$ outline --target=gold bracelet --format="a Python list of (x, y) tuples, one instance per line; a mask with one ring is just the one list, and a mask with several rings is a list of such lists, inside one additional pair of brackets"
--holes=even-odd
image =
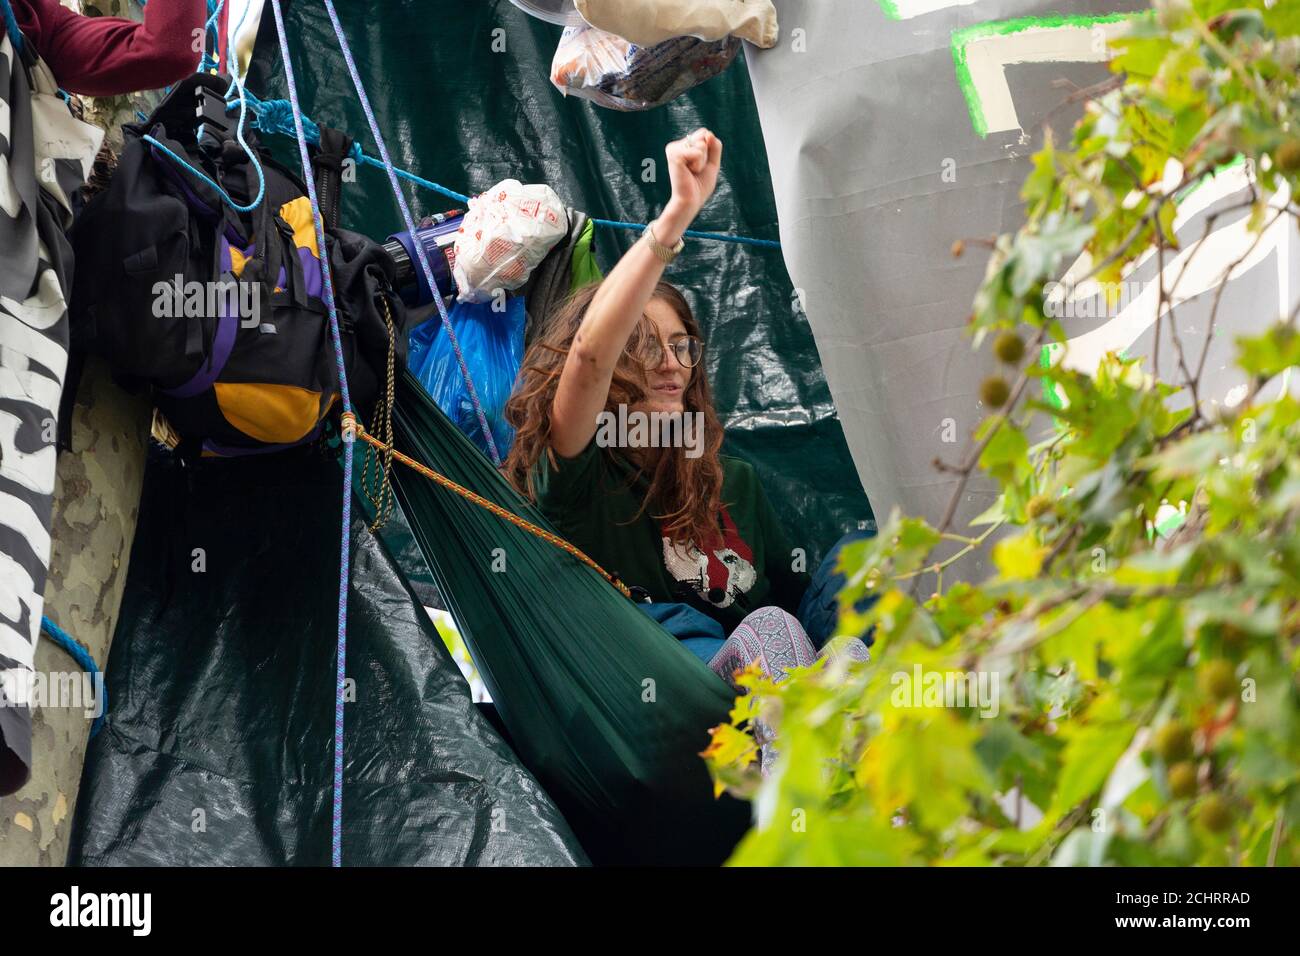
[(653, 222), (646, 226), (643, 235), (643, 239), (653, 252), (665, 265), (671, 263), (680, 253), (684, 247), (684, 238), (679, 238), (675, 245), (670, 248), (659, 242), (653, 231)]

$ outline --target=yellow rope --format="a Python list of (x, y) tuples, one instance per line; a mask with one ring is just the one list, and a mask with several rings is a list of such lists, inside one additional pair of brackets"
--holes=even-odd
[(395, 449), (392, 444), (386, 444), (368, 433), (350, 412), (342, 415), (342, 428), (345, 439), (355, 435), (408, 467), (499, 517), (570, 554), (584, 564), (595, 570), (626, 597), (631, 598), (630, 589), (575, 546), (562, 538), (522, 518), (505, 508), (494, 503)]
[[(377, 297), (384, 314), (388, 336), (388, 346), (385, 394), (377, 401), (372, 427), (389, 446), (389, 450), (381, 454), (374, 452), (369, 446), (365, 451), (360, 483), (364, 495), (375, 509), (376, 519), (369, 529), (374, 533), (385, 525), (393, 509), (393, 492), (390, 481), (392, 457), (391, 445), (394, 440), (392, 418), (395, 399), (395, 359), (396, 329), (386, 297), (382, 293)], [(375, 483), (373, 489), (370, 480), (371, 457), (377, 458)]]

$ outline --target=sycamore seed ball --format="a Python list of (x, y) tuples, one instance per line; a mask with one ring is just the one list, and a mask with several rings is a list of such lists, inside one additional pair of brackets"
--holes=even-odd
[(1192, 755), (1192, 738), (1190, 730), (1177, 721), (1170, 721), (1157, 730), (1155, 736), (1155, 750), (1166, 763), (1170, 764), (1187, 759)]
[(1025, 344), (1022, 338), (1013, 331), (1005, 331), (996, 338), (994, 345), (994, 352), (999, 360), (1008, 364), (1018, 364), (1025, 354)]
[(1199, 819), (1202, 825), (1208, 830), (1215, 833), (1220, 833), (1228, 829), (1232, 822), (1232, 813), (1227, 801), (1218, 794), (1210, 794), (1200, 806)]
[(999, 376), (992, 376), (985, 379), (981, 386), (980, 394), (983, 402), (991, 408), (1000, 408), (1006, 403), (1010, 395), (1010, 389), (1007, 382)]
[(1224, 701), (1233, 696), (1238, 687), (1233, 666), (1226, 660), (1218, 659), (1208, 663), (1201, 668), (1198, 673), (1198, 683), (1203, 693), (1217, 701)]
[(1229, 623), (1223, 623), (1220, 633), (1222, 640), (1226, 646), (1235, 650), (1240, 649), (1246, 642), (1246, 632), (1235, 624)]
[(1052, 506), (1052, 502), (1050, 498), (1043, 494), (1036, 494), (1030, 498), (1026, 506), (1027, 515), (1032, 519), (1037, 518), (1051, 510)]
[(1181, 799), (1193, 796), (1197, 791), (1196, 770), (1194, 763), (1184, 761), (1175, 764), (1168, 769), (1168, 780), (1171, 793), (1176, 798)]
[(1300, 170), (1300, 139), (1292, 139), (1281, 144), (1277, 149), (1274, 157), (1279, 169), (1286, 172), (1294, 172)]

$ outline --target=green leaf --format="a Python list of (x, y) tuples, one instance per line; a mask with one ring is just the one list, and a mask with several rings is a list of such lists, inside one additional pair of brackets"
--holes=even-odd
[(1139, 459), (1135, 466), (1153, 471), (1156, 478), (1162, 481), (1183, 477), (1194, 477), (1206, 474), (1212, 468), (1218, 467), (1220, 460), (1231, 454), (1230, 437), (1226, 432), (1217, 430), (1199, 433), (1169, 445), (1155, 454)]
[(1094, 227), (1088, 224), (1077, 224), (1065, 219), (1053, 228), (1045, 227), (1043, 232), (1037, 235), (1022, 234), (1015, 242), (1012, 263), (1011, 292), (1018, 297), (1023, 297), (1037, 284), (1053, 278), (1058, 274), (1065, 259), (1076, 257), (1093, 233)]
[(1029, 472), (1028, 441), (1022, 432), (1008, 421), (995, 432), (981, 455), (980, 466), (992, 476), (1003, 481), (1019, 480)]
[[(1005, 519), (1005, 496), (999, 496), (997, 500), (986, 510), (969, 522), (973, 526), (982, 526), (996, 524)], [(1300, 496), (1300, 483), (1296, 491)]]
[(1061, 773), (1050, 815), (1057, 819), (1082, 802), (1098, 794), (1109, 776), (1115, 764), (1127, 748), (1134, 735), (1134, 726), (1127, 722), (1116, 722), (1083, 727), (1072, 733), (1063, 753)]
[(1111, 62), (1111, 69), (1116, 72), (1124, 72), (1133, 77), (1155, 77), (1164, 58), (1176, 47), (1174, 43), (1168, 36), (1163, 35), (1150, 38), (1120, 38), (1112, 44), (1121, 51)]
[(995, 565), (1004, 579), (1017, 580), (1033, 578), (1037, 576), (1047, 553), (1047, 549), (1039, 545), (1031, 533), (1028, 532), (1002, 539), (995, 544), (992, 554)]
[(1050, 131), (1046, 130), (1043, 147), (1032, 158), (1032, 170), (1022, 187), (1021, 196), (1028, 203), (1042, 202), (1047, 200), (1056, 189), (1057, 172), (1054, 161), (1055, 152)]
[(888, 814), (898, 807), (910, 807), (923, 824), (932, 829), (944, 829), (967, 811), (967, 792), (988, 793), (989, 778), (975, 755), (974, 746), (978, 736), (972, 724), (948, 710), (918, 712), (893, 709), (887, 715), (884, 730), (873, 739), (864, 756), (858, 778), (870, 786), (878, 810)]
[(1300, 335), (1292, 326), (1278, 323), (1262, 336), (1236, 338), (1239, 351), (1238, 364), (1248, 372), (1266, 379), (1278, 374), (1286, 368), (1300, 364)]

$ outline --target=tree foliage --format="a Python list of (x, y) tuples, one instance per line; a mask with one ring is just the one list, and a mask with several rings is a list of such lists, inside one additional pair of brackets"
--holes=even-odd
[[(967, 460), (949, 467), (964, 479), (980, 468), (1000, 484), (1000, 501), (964, 535), (950, 529), (961, 487), (938, 525), (895, 513), (876, 536), (844, 552), (842, 608), (854, 633), (875, 628), (874, 662), (799, 670), (779, 684), (746, 674), (748, 690), (705, 754), (718, 787), (754, 801), (755, 824), (732, 858), (738, 864), (1176, 864), (1289, 865), (1300, 861), (1294, 834), (1300, 811), (1300, 407), (1281, 379), (1300, 359), (1295, 313), (1281, 316), (1261, 335), (1236, 338), (1236, 358), (1248, 381), (1246, 397), (1230, 409), (1201, 395), (1207, 349), (1220, 321), (1218, 290), (1199, 355), (1180, 336), (1178, 285), (1196, 261), (1160, 290), (1156, 342), (1175, 350), (1178, 376), (1157, 382), (1145, 361), (1109, 354), (1092, 375), (1039, 359), (1047, 345), (1058, 358), (1066, 335), (1044, 304), (1051, 285), (1081, 252), (1102, 285), (1122, 281), (1144, 257), (1163, 263), (1180, 249), (1172, 228), (1179, 199), (1218, 169), (1244, 161), (1254, 178), (1242, 202), (1208, 217), (1247, 213), (1256, 236), (1278, 217), (1300, 215), (1294, 197), (1300, 178), (1300, 4), (1255, 0), (1164, 0), (1116, 42), (1109, 80), (1079, 94), (1086, 111), (1066, 144), (1047, 134), (1022, 190), (1028, 211), (1023, 229), (996, 239), (969, 324), (975, 348), (993, 347), (1007, 375), (985, 386), (986, 404), (999, 406), (978, 428)], [(997, 574), (980, 584), (944, 584), (942, 571), (966, 550), (990, 546)], [(757, 771), (757, 734), (774, 733), (779, 757), (767, 777)], [(869, 611), (852, 610), (874, 594)]]

